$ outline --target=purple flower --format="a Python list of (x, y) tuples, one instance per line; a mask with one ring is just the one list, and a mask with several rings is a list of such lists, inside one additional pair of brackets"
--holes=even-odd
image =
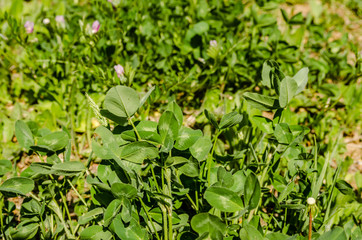
[(210, 46), (213, 47), (217, 47), (218, 44), (216, 40), (211, 40), (210, 42)]
[(65, 19), (63, 15), (59, 15), (55, 17), (56, 22), (62, 24), (66, 23), (65, 22)]
[(29, 21), (26, 21), (24, 25), (25, 29), (28, 34), (32, 33), (34, 29), (34, 23)]
[(118, 64), (119, 65), (115, 65), (114, 68), (117, 74), (117, 75), (119, 78), (124, 75), (124, 69), (122, 65)]
[(93, 22), (92, 27), (92, 33), (94, 34), (98, 32), (100, 27), (100, 24), (98, 20), (97, 20)]

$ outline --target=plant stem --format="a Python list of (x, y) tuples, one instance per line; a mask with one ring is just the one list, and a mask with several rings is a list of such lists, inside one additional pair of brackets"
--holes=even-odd
[(150, 216), (145, 204), (141, 198), (139, 198), (141, 204), (148, 218), (148, 220), (149, 220), (156, 235), (156, 238), (159, 240), (160, 240), (160, 238), (157, 231), (155, 226), (153, 222), (151, 217)]
[(167, 206), (168, 214), (168, 219), (169, 227), (168, 225), (169, 236), (169, 240), (172, 240), (173, 238), (173, 231), (172, 226), (173, 228), (172, 217), (172, 206), (168, 207)]
[(67, 226), (66, 222), (65, 222), (63, 217), (59, 206), (54, 198), (53, 199), (48, 205), (58, 217), (62, 224), (63, 224), (64, 228), (64, 230), (68, 239), (72, 238), (73, 239), (74, 237), (67, 227)]
[(138, 139), (138, 141), (142, 140), (142, 139), (139, 134), (131, 118), (128, 119), (129, 122), (132, 126)]
[(79, 193), (75, 187), (74, 186), (68, 178), (67, 181), (71, 186), (71, 187), (75, 192), (85, 206), (86, 206), (86, 207), (88, 211), (88, 207), (87, 204), (83, 198)]
[(207, 160), (208, 161), (207, 166), (208, 164), (207, 171), (207, 176), (208, 186), (210, 186), (211, 167), (213, 155), (216, 147), (216, 145), (218, 138), (222, 131), (218, 131), (214, 137), (213, 141), (214, 141), (211, 152)]
[(309, 213), (309, 229), (308, 240), (311, 240), (312, 238), (312, 211), (310, 208)]
[(164, 236), (163, 240), (168, 240), (168, 232), (167, 228), (168, 230), (167, 219), (168, 218), (167, 215), (169, 214), (167, 214), (165, 206), (164, 206), (160, 203), (158, 203), (159, 206), (162, 212), (163, 220), (163, 238)]
[(92, 150), (87, 160), (86, 167), (88, 169), (91, 163), (93, 152)]
[(3, 239), (7, 240), (6, 239), (6, 237), (4, 231), (3, 215), (3, 210), (2, 210), (4, 203), (4, 197), (0, 192), (0, 221), (1, 229), (1, 233), (3, 237)]
[(198, 206), (196, 206), (195, 202), (194, 202), (188, 193), (186, 195), (189, 200), (196, 211), (198, 212)]
[(154, 179), (156, 188), (159, 193), (161, 193), (161, 191), (158, 185), (158, 184), (154, 171), (153, 166), (151, 166), (151, 170), (153, 178)]
[(66, 212), (68, 217), (69, 222), (69, 226), (72, 233), (74, 236), (74, 232), (73, 229), (71, 225), (71, 219), (68, 207), (66, 201), (66, 199), (61, 191), (58, 193), (60, 193), (65, 209)]

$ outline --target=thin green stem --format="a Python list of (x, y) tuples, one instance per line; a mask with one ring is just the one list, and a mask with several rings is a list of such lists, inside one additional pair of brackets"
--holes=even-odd
[(162, 193), (164, 193), (165, 189), (164, 176), (164, 170), (165, 169), (161, 168), (161, 177), (162, 191), (163, 189)]
[(93, 152), (92, 150), (87, 160), (86, 167), (88, 169), (91, 163), (92, 159)]
[(216, 145), (218, 138), (222, 131), (218, 131), (215, 136), (214, 136), (212, 149), (210, 154), (207, 160), (208, 161), (207, 166), (208, 164), (207, 171), (207, 176), (208, 186), (210, 186), (211, 167), (213, 156), (216, 146)]
[(169, 225), (168, 228), (169, 236), (169, 240), (173, 240), (173, 231), (172, 227), (173, 229), (172, 214), (172, 206), (168, 207), (167, 206), (168, 214), (168, 221)]
[(165, 206), (164, 206), (160, 203), (158, 203), (159, 206), (162, 212), (163, 220), (163, 240), (168, 240), (168, 223), (167, 225), (168, 214), (167, 214)]
[(0, 192), (0, 221), (1, 229), (1, 233), (3, 237), (3, 239), (7, 240), (6, 239), (6, 237), (4, 231), (5, 227), (4, 229), (3, 216), (3, 210), (2, 212), (3, 208), (2, 210), (4, 203), (4, 197)]
[(328, 201), (327, 199), (328, 204), (326, 210), (325, 217), (324, 215), (324, 220), (325, 222), (328, 218), (330, 213), (331, 204), (332, 202), (332, 198), (334, 191), (335, 185), (341, 170), (341, 165), (339, 165), (334, 176), (333, 181), (331, 188), (330, 193), (328, 197)]
[[(263, 187), (264, 181), (264, 179), (268, 171), (269, 166), (272, 159), (276, 150), (276, 148), (274, 152), (270, 157), (269, 156), (267, 162), (264, 168), (260, 181), (260, 187)], [(261, 195), (258, 203), (258, 204), (255, 209), (254, 211), (251, 211), (248, 217), (249, 222), (252, 218), (254, 214), (255, 213), (257, 212), (262, 200), (262, 196)]]
[(154, 172), (153, 166), (151, 166), (151, 170), (152, 174), (155, 184), (156, 188), (159, 193), (161, 193), (161, 191), (158, 185), (158, 184), (155, 173)]
[(194, 208), (197, 212), (199, 211), (198, 207), (192, 199), (188, 193), (187, 192), (186, 196), (189, 200)]
[(74, 109), (74, 102), (76, 102), (72, 99), (74, 98), (76, 81), (73, 81), (72, 85), (71, 86), (69, 100), (69, 107), (70, 119), (71, 135), (72, 141), (76, 155), (78, 156), (78, 151), (75, 138), (75, 126)]
[(74, 236), (74, 231), (71, 224), (72, 221), (71, 220), (70, 214), (66, 201), (66, 199), (62, 192), (60, 190), (59, 194), (60, 193), (63, 203), (64, 207), (68, 217), (69, 222), (69, 226), (72, 233)]
[(59, 206), (56, 200), (53, 197), (53, 199), (48, 205), (49, 208), (53, 210), (54, 213), (56, 214), (63, 225), (64, 226), (64, 230), (68, 239), (70, 238), (74, 238), (74, 236), (69, 230), (63, 216)]
[(83, 198), (79, 193), (75, 187), (74, 186), (68, 178), (67, 181), (70, 185), (71, 187), (75, 192), (82, 202), (86, 207), (88, 210), (88, 208), (87, 204)]
[(156, 235), (156, 238), (159, 240), (160, 240), (160, 238), (157, 231), (155, 226), (150, 215), (149, 214), (149, 213), (145, 204), (141, 198), (139, 198), (141, 204), (147, 216), (148, 220), (149, 220)]
[(142, 140), (141, 136), (139, 134), (131, 118), (128, 119), (129, 122), (132, 126), (138, 139), (138, 141)]

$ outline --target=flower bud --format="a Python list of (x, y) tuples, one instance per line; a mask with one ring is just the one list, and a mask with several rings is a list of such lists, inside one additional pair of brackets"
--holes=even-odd
[(92, 33), (94, 34), (98, 32), (100, 27), (100, 24), (98, 20), (97, 20), (93, 22), (92, 27)]
[(34, 29), (34, 23), (29, 21), (26, 21), (24, 25), (25, 29), (28, 34), (32, 33)]
[(46, 18), (44, 19), (43, 20), (43, 24), (47, 25), (48, 24), (50, 23), (50, 19)]
[(211, 40), (210, 42), (210, 46), (213, 47), (217, 47), (218, 44), (216, 40)]
[(313, 205), (317, 202), (316, 201), (313, 197), (309, 197), (307, 200), (308, 205)]
[(124, 69), (122, 65), (118, 64), (119, 65), (115, 65), (114, 68), (117, 74), (117, 75), (119, 78), (124, 75)]
[(65, 19), (63, 15), (59, 15), (55, 17), (56, 22), (62, 24), (66, 23), (65, 22)]

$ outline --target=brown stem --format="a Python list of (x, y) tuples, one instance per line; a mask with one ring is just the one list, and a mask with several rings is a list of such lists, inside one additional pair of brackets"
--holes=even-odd
[(310, 209), (309, 214), (309, 231), (308, 240), (311, 240), (312, 238), (312, 212)]

